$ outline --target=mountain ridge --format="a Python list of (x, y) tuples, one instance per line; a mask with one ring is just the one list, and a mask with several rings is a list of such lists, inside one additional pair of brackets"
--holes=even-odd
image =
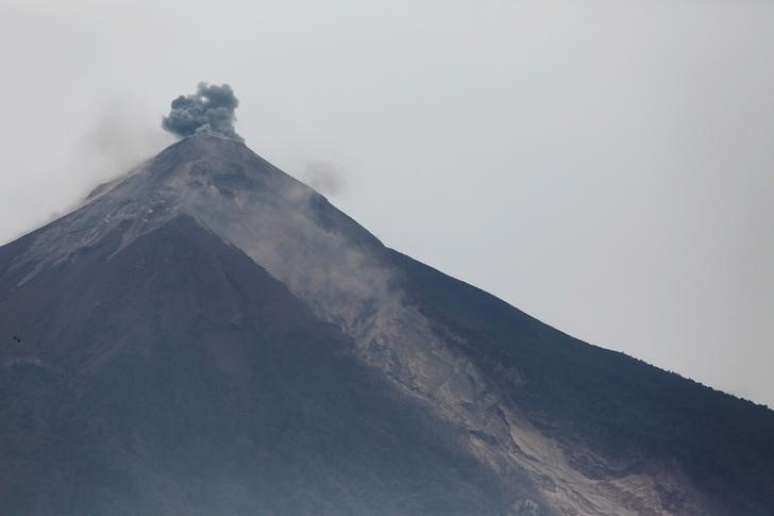
[[(476, 486), (454, 471), (455, 461), (471, 469), (470, 461), (444, 440), (452, 440), (452, 430), (422, 421), (428, 417), (403, 401), (396, 407), (388, 385), (352, 359), (349, 343), (334, 327), (312, 317), (302, 303), (234, 246), (228, 246), (188, 216), (178, 217), (135, 240), (118, 254), (112, 254), (122, 241), (119, 234), (88, 253), (94, 261), (74, 261), (61, 266), (71, 269), (64, 279), (67, 293), (86, 276), (93, 276), (95, 290), (51, 300), (53, 305), (39, 307), (47, 312), (61, 313), (65, 304), (71, 316), (83, 322), (82, 310), (95, 314), (85, 332), (68, 324), (69, 317), (53, 319), (39, 335), (25, 322), (38, 316), (30, 311), (10, 312), (4, 302), (2, 328), (15, 324), (24, 341), (15, 348), (16, 362), (4, 361), (0, 379), (7, 388), (25, 390), (26, 404), (4, 403), (17, 397), (5, 390), (2, 404), (4, 421), (19, 421), (18, 432), (3, 432), (3, 456), (14, 466), (15, 480), (5, 483), (4, 512), (14, 514), (138, 514), (166, 514), (165, 503), (193, 514), (207, 514), (243, 503), (245, 512), (386, 514), (404, 511), (410, 514), (467, 514), (458, 507), (475, 500), (484, 508), (500, 495), (494, 490)], [(333, 489), (340, 505), (335, 505), (314, 487), (320, 483), (291, 480), (316, 460), (308, 438), (335, 450), (345, 446), (373, 455), (382, 469), (408, 466), (423, 472), (422, 460), (435, 465), (438, 455), (449, 459), (439, 478), (448, 478), (464, 496), (431, 493), (400, 508), (384, 496), (398, 500), (424, 491), (416, 475), (388, 474), (395, 487), (361, 486), (364, 492), (347, 495), (347, 489)], [(223, 482), (218, 476), (208, 477), (207, 467), (244, 468), (243, 474), (221, 472), (238, 486), (253, 491), (218, 507), (216, 498), (190, 502), (197, 483), (180, 469), (188, 462), (212, 483)], [(335, 481), (351, 487), (378, 476), (362, 470), (357, 461), (341, 464), (350, 452), (326, 452)], [(65, 411), (30, 394), (55, 369), (52, 382)], [(50, 291), (53, 278), (47, 271), (22, 287), (38, 300), (36, 288)], [(270, 465), (238, 459), (230, 447), (247, 439), (244, 458), (266, 456)], [(145, 476), (162, 475), (175, 483), (162, 493)], [(131, 272), (140, 265), (156, 271), (137, 279)], [(320, 424), (328, 431), (307, 435), (310, 423)], [(112, 255), (110, 268), (98, 270), (93, 265)], [(295, 459), (273, 457), (274, 450), (293, 445), (284, 452)], [(364, 424), (377, 426), (359, 437), (353, 431)], [(274, 496), (255, 482), (255, 478), (281, 492)], [(351, 415), (341, 396), (362, 409)], [(63, 486), (52, 480), (51, 475), (65, 475)], [(233, 456), (220, 466), (218, 452)], [(193, 431), (179, 427), (177, 418), (193, 426)], [(290, 474), (286, 485), (271, 478)], [(15, 306), (31, 307), (24, 298), (15, 300)], [(53, 493), (35, 476), (55, 485)], [(240, 417), (240, 411), (256, 412), (257, 416)], [(311, 495), (299, 496), (298, 489), (310, 489)], [(392, 465), (386, 453), (399, 459)], [(299, 457), (298, 445), (308, 452)], [(99, 310), (98, 303), (114, 303)], [(262, 423), (261, 412), (271, 416)], [(357, 477), (346, 471), (354, 466)], [(76, 344), (63, 349), (61, 342)]]
[[(444, 488), (462, 492), (451, 501), (419, 488), (417, 475), (404, 479), (417, 494), (416, 505), (402, 510), (382, 495), (383, 507), (367, 505), (355, 492), (339, 500), (316, 490), (314, 500), (332, 514), (360, 509), (362, 514), (688, 514), (774, 514), (774, 456), (769, 437), (774, 434), (774, 413), (658, 369), (630, 357), (581, 342), (529, 316), (501, 300), (384, 246), (378, 239), (312, 189), (283, 173), (239, 142), (210, 135), (199, 135), (179, 141), (117, 180), (98, 187), (80, 208), (0, 250), (0, 337), (8, 343), (0, 351), (5, 375), (24, 368), (67, 372), (62, 380), (69, 385), (72, 375), (89, 386), (88, 371), (97, 366), (149, 377), (158, 392), (167, 392), (154, 363), (141, 358), (166, 344), (205, 338), (209, 311), (224, 329), (206, 345), (217, 359), (207, 366), (183, 347), (176, 348), (206, 378), (227, 363), (227, 379), (243, 386), (258, 379), (239, 363), (263, 349), (283, 349), (282, 318), (256, 314), (270, 339), (228, 333), (251, 323), (243, 307), (272, 306), (275, 299), (295, 298), (307, 339), (322, 344), (319, 334), (348, 344), (341, 350), (391, 395), (372, 402), (392, 407), (397, 423), (383, 421), (359, 404), (370, 419), (399, 433), (402, 410), (424, 421), (417, 427), (457, 436), (438, 448), (404, 434), (397, 443), (418, 449), (436, 449), (428, 461)], [(299, 439), (311, 439), (333, 422), (324, 416), (328, 404), (346, 421), (361, 421), (329, 399), (308, 393), (322, 411), (298, 426)], [(101, 334), (98, 350), (110, 350), (130, 334), (143, 352), (132, 351), (129, 365), (115, 365), (109, 352), (79, 363), (75, 355), (95, 352), (87, 344)], [(278, 514), (310, 514), (315, 510), (274, 499), (255, 485), (239, 498), (253, 511), (267, 495)], [(171, 263), (136, 256), (137, 249), (202, 262), (183, 278)], [(102, 415), (117, 436), (131, 431), (133, 419), (112, 411)], [(247, 297), (232, 297), (243, 276), (257, 278), (253, 266), (267, 275)], [(245, 402), (236, 420), (252, 429), (262, 406)], [(208, 248), (243, 256), (229, 262), (236, 272), (214, 266)], [(103, 460), (123, 466), (124, 445), (105, 448)], [(139, 292), (131, 288), (159, 275), (177, 279), (179, 288), (161, 281)], [(395, 483), (395, 471), (377, 467), (367, 477)], [(219, 401), (208, 410), (228, 410), (228, 402), (199, 384), (195, 388)], [(369, 465), (370, 437), (364, 438), (357, 469)], [(174, 473), (144, 464), (145, 471), (174, 482)], [(320, 467), (336, 477), (335, 456), (326, 456)], [(181, 306), (209, 306), (195, 321)], [(105, 392), (117, 399), (126, 395), (103, 379)], [(154, 425), (149, 425), (137, 439), (154, 443)], [(297, 357), (305, 365), (287, 364), (288, 371), (314, 370), (313, 365)], [(133, 294), (131, 308), (120, 301), (122, 289)], [(149, 422), (176, 426), (156, 412)], [(279, 394), (294, 384), (282, 382), (270, 385)], [(268, 461), (274, 460), (271, 446), (260, 448)], [(113, 319), (109, 334), (94, 329)], [(228, 353), (230, 338), (239, 342), (238, 352)], [(91, 304), (82, 305), (95, 288), (100, 293)], [(197, 421), (200, 416), (185, 411), (181, 420)], [(19, 407), (16, 398), (8, 396), (3, 406)], [(189, 244), (201, 239), (209, 243), (193, 250)], [(362, 493), (381, 496), (373, 484)], [(190, 381), (175, 370), (178, 385)], [(278, 403), (268, 415), (288, 410)], [(195, 442), (202, 437), (179, 428)], [(267, 289), (274, 282), (288, 293)], [(213, 493), (207, 507), (218, 510)], [(328, 485), (310, 476), (311, 486)], [(20, 333), (25, 343), (7, 341)], [(54, 298), (75, 300), (51, 305)], [(412, 461), (399, 453), (404, 467)]]

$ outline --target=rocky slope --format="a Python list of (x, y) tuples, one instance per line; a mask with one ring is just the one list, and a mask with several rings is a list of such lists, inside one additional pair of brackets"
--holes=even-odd
[(0, 454), (0, 503), (8, 514), (627, 514), (774, 514), (774, 413), (627, 357), (579, 342), (480, 291), (387, 248), (320, 195), (276, 169), (239, 142), (204, 134), (180, 141), (120, 179), (98, 188), (80, 209), (0, 250)]

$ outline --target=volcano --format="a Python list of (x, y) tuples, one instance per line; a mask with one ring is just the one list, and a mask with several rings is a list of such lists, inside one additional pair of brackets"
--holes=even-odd
[(7, 516), (286, 515), (774, 515), (774, 411), (709, 388), (627, 356), (580, 342), (490, 295), (392, 250), (313, 190), (263, 160), (240, 141), (204, 133), (185, 138), (118, 179), (97, 187), (78, 209), (0, 249), (0, 513)]

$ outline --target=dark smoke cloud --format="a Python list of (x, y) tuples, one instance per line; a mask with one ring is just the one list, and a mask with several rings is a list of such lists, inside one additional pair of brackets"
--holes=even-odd
[(219, 85), (208, 85), (205, 81), (198, 84), (197, 93), (186, 96), (180, 96), (172, 101), (170, 114), (163, 118), (162, 125), (164, 129), (177, 136), (184, 138), (199, 133), (205, 132), (243, 141), (234, 128), (235, 117), (234, 113), (239, 103), (232, 89), (228, 84)]

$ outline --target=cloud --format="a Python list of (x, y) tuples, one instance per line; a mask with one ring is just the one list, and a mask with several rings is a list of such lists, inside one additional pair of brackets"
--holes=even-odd
[(204, 132), (218, 135), (236, 140), (243, 141), (242, 137), (237, 134), (234, 128), (235, 111), (239, 104), (232, 89), (228, 84), (219, 85), (210, 85), (200, 81), (195, 94), (185, 96), (181, 95), (172, 101), (169, 115), (163, 118), (162, 125), (164, 129), (177, 136), (183, 138)]
[(310, 186), (321, 193), (327, 195), (336, 196), (344, 192), (347, 186), (344, 176), (334, 163), (327, 161), (312, 161), (307, 164), (303, 174), (304, 181)]

